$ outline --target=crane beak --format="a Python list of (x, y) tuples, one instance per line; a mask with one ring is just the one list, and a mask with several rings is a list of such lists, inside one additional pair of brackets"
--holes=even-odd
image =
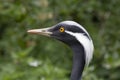
[(48, 30), (51, 28), (44, 28), (42, 29), (35, 29), (29, 30), (26, 32), (33, 34), (37, 34), (45, 36), (49, 36), (48, 37), (53, 33)]

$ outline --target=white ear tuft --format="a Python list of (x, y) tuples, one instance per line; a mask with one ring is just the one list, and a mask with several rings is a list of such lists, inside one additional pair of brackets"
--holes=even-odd
[(73, 36), (81, 43), (83, 47), (85, 52), (85, 57), (86, 55), (85, 59), (86, 65), (90, 65), (89, 64), (93, 56), (93, 52), (94, 48), (92, 40), (88, 39), (88, 37), (83, 34), (85, 33), (75, 33), (68, 31), (64, 31), (67, 33)]
[[(93, 56), (94, 47), (93, 44), (92, 40), (89, 35), (89, 34), (86, 30), (86, 29), (76, 22), (72, 21), (65, 21), (61, 22), (61, 23), (69, 25), (74, 25), (79, 28), (83, 30), (89, 37), (88, 39), (88, 37), (83, 34), (85, 33), (74, 33), (70, 31), (66, 31), (65, 29), (65, 32), (73, 36), (81, 43), (84, 48), (86, 58), (85, 62), (86, 60), (86, 64), (87, 66), (90, 62)], [(89, 40), (89, 38), (90, 38), (90, 39)]]

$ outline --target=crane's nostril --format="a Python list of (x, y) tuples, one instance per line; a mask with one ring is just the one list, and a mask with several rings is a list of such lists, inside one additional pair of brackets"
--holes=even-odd
[(42, 30), (42, 32), (46, 32), (46, 30)]

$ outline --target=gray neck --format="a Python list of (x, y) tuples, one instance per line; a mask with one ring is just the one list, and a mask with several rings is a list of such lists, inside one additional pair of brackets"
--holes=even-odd
[(74, 53), (73, 54), (73, 65), (71, 75), (70, 80), (81, 80), (83, 69), (84, 71), (85, 61), (85, 55), (83, 46), (80, 44), (76, 44), (78, 45), (72, 45), (71, 47)]

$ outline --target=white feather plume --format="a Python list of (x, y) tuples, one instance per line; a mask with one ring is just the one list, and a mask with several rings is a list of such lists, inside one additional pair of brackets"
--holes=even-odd
[[(74, 33), (70, 31), (65, 30), (65, 32), (73, 36), (81, 43), (84, 48), (85, 52), (85, 57), (86, 55), (85, 59), (86, 65), (90, 65), (89, 64), (93, 56), (94, 47), (92, 39), (89, 39), (86, 35), (85, 37), (84, 33)], [(75, 25), (81, 29), (90, 37), (88, 33), (82, 26), (77, 23), (73, 21), (63, 21), (65, 22), (61, 22), (69, 25)]]

